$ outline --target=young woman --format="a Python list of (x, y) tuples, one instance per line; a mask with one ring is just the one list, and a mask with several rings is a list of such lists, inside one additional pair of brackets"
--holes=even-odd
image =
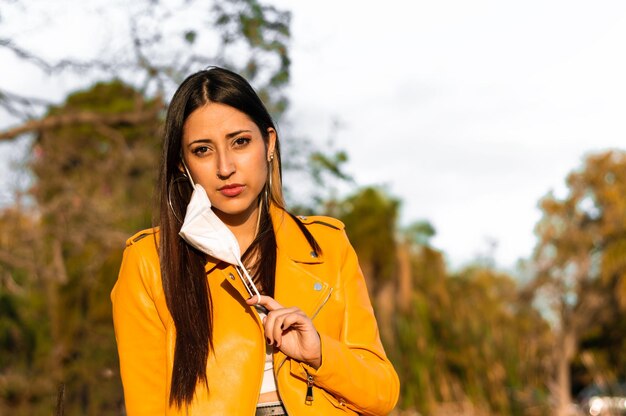
[(167, 114), (159, 181), (160, 227), (143, 231), (128, 239), (118, 280), (111, 294), (127, 415), (380, 415), (389, 413), (397, 401), (399, 386), (397, 375), (385, 354), (357, 258), (340, 221), (326, 217), (296, 217), (285, 210), (281, 186), (281, 163), (278, 136), (270, 115), (250, 85), (240, 76), (219, 67), (193, 74), (182, 83), (173, 98)]

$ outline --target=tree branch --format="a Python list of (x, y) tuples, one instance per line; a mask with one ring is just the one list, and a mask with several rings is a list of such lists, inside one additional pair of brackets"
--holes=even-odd
[(95, 69), (97, 68), (106, 71), (112, 71), (116, 68), (120, 67), (120, 63), (112, 64), (98, 60), (80, 61), (69, 59), (63, 59), (55, 63), (50, 63), (38, 56), (16, 45), (12, 40), (4, 38), (0, 38), (0, 47), (3, 47), (11, 51), (19, 58), (30, 62), (48, 74), (65, 70), (70, 69), (76, 72), (83, 72)]
[(159, 105), (152, 109), (129, 113), (115, 114), (104, 114), (93, 112), (80, 112), (50, 116), (44, 118), (40, 120), (30, 120), (21, 125), (4, 131), (0, 131), (0, 141), (5, 140), (9, 140), (26, 133), (56, 128), (69, 125), (80, 124), (98, 124), (107, 125), (130, 124), (136, 124), (150, 119), (156, 116), (163, 107)]

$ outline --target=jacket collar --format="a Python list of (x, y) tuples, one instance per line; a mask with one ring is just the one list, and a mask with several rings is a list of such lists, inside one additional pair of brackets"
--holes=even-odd
[[(315, 264), (324, 263), (323, 253), (315, 254), (295, 220), (284, 209), (272, 204), (270, 206), (270, 216), (272, 220), (277, 246), (287, 257), (299, 263)], [(204, 270), (208, 273), (214, 269), (221, 261), (212, 257), (208, 257)]]
[(309, 244), (297, 223), (295, 219), (288, 214), (285, 210), (272, 204), (270, 207), (270, 214), (272, 221), (276, 238), (277, 248), (294, 261), (301, 263), (316, 264), (324, 262), (322, 253), (315, 254), (312, 248)]

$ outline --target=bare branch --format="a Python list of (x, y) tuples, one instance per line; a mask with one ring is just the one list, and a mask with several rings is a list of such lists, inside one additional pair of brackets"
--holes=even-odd
[(63, 59), (55, 63), (51, 63), (36, 55), (16, 45), (12, 40), (4, 38), (0, 38), (0, 47), (3, 47), (11, 51), (19, 58), (30, 62), (44, 71), (49, 74), (69, 69), (78, 72), (84, 72), (95, 69), (100, 69), (106, 71), (111, 71), (124, 65), (117, 64), (113, 65), (104, 61), (96, 60), (80, 61), (69, 59)]
[(70, 114), (55, 115), (46, 117), (40, 120), (31, 120), (19, 126), (0, 132), (0, 141), (5, 140), (9, 140), (26, 133), (61, 127), (62, 126), (85, 123), (86, 124), (93, 124), (114, 125), (127, 123), (132, 124), (140, 123), (156, 116), (162, 107), (157, 106), (151, 109), (129, 113), (107, 115), (94, 112), (78, 112)]
[(20, 104), (25, 106), (30, 105), (38, 105), (45, 106), (53, 104), (50, 100), (34, 97), (28, 97), (23, 95), (19, 95), (5, 90), (0, 90), (0, 100), (9, 100)]
[(10, 114), (18, 118), (24, 119), (33, 118), (38, 116), (37, 111), (38, 108), (42, 108), (51, 104), (50, 101), (34, 97), (29, 97), (12, 93), (2, 89), (0, 89), (0, 105)]

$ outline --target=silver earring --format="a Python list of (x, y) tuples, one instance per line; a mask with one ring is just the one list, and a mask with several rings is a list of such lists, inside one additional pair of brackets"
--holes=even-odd
[(265, 202), (264, 200), (265, 204), (269, 209), (269, 204), (270, 196), (272, 188), (272, 180), (273, 154), (271, 154), (270, 159), (268, 163), (268, 178), (265, 189), (264, 196)]
[(176, 211), (173, 206), (171, 198), (171, 194), (172, 190), (178, 181), (188, 181), (188, 177), (184, 174), (183, 175), (178, 177), (179, 178), (174, 179), (168, 187), (168, 204), (171, 211), (175, 218), (181, 223), (183, 222), (179, 216), (177, 215)]
[(272, 185), (273, 167), (273, 155), (272, 153), (271, 158), (269, 164), (268, 171), (269, 169), (269, 180), (268, 178), (270, 193), (272, 189)]

